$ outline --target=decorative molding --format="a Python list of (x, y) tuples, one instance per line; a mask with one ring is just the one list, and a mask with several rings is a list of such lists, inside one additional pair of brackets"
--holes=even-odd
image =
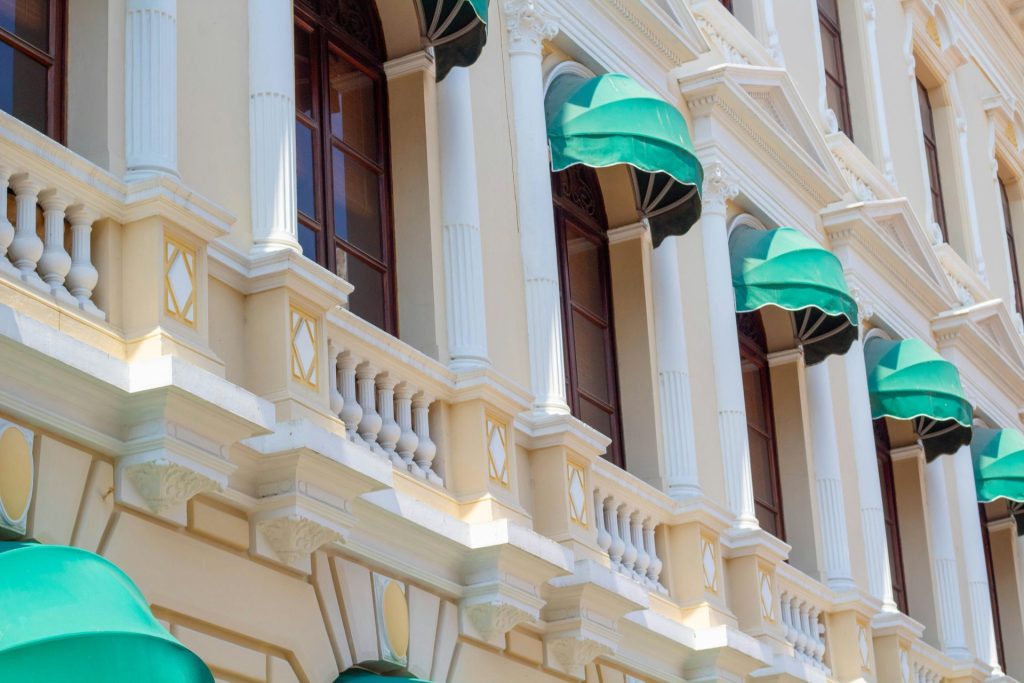
[(714, 163), (704, 168), (705, 172), (702, 191), (703, 212), (707, 213), (711, 212), (724, 213), (727, 202), (735, 198), (739, 192), (739, 187), (720, 163)]
[(512, 604), (496, 600), (473, 604), (465, 607), (465, 613), (484, 640), (489, 642), (504, 635), (520, 624), (532, 622), (536, 616)]
[(34, 435), (31, 431), (0, 418), (0, 539), (21, 537), (26, 533), (27, 519), (32, 505), (35, 475), (35, 463), (33, 455)]
[(704, 583), (704, 589), (713, 593), (718, 593), (719, 589), (718, 564), (715, 539), (714, 539), (702, 533), (700, 537), (702, 570)]
[(190, 327), (196, 328), (198, 315), (196, 298), (197, 260), (196, 250), (170, 237), (165, 237), (164, 281), (165, 297), (165, 313), (170, 317)]
[(373, 578), (374, 602), (375, 601), (377, 634), (382, 659), (402, 667), (407, 666), (411, 633), (410, 628), (410, 613), (406, 588), (402, 583), (389, 577), (374, 573)]
[(488, 467), (489, 479), (508, 489), (511, 483), (510, 470), (511, 449), (508, 440), (509, 431), (508, 425), (488, 417), (486, 421), (487, 439)]
[(541, 42), (554, 38), (559, 33), (559, 27), (555, 17), (549, 13), (537, 7), (534, 0), (507, 0), (504, 6), (507, 29), (509, 33), (510, 43), (509, 49), (511, 53), (524, 52), (540, 54)]
[(757, 569), (758, 591), (761, 617), (768, 622), (774, 623), (776, 619), (775, 612), (775, 603), (772, 576), (770, 571), (759, 565)]
[(589, 525), (586, 502), (587, 494), (585, 469), (580, 465), (570, 461), (567, 465), (567, 499), (570, 519), (586, 529)]
[(212, 479), (182, 465), (158, 457), (154, 460), (133, 464), (126, 466), (124, 472), (139, 494), (154, 513), (161, 514), (201, 493), (220, 491), (223, 486)]
[(599, 657), (611, 655), (613, 651), (608, 645), (593, 640), (571, 636), (548, 639), (547, 644), (557, 664), (562, 671), (571, 675), (577, 675), (589, 664)]
[(675, 65), (680, 65), (687, 61), (657, 36), (654, 32), (630, 7), (637, 0), (631, 0), (627, 3), (620, 0), (605, 0), (607, 4), (613, 8), (671, 63)]
[(318, 340), (318, 327), (316, 318), (293, 305), (289, 309), (290, 325), (290, 366), (293, 379), (303, 383), (314, 389), (318, 389), (318, 367), (319, 363)]
[(307, 558), (315, 551), (326, 544), (341, 539), (341, 534), (307, 518), (296, 515), (287, 515), (260, 520), (255, 523), (256, 531), (261, 534), (278, 557), (286, 564), (296, 564), (302, 559)]

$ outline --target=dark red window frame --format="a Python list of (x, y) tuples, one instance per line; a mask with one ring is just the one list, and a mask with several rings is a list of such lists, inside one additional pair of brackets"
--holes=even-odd
[[(626, 467), (623, 445), (614, 319), (612, 304), (611, 275), (607, 220), (604, 211), (604, 205), (596, 172), (588, 167), (578, 165), (551, 175), (560, 281), (566, 369), (567, 400), (572, 414), (612, 439), (604, 457), (619, 466)], [(602, 398), (584, 388), (581, 378), (581, 358), (577, 349), (575, 317), (600, 329), (603, 334), (601, 359), (589, 359), (591, 365), (603, 365), (607, 396)], [(597, 279), (589, 284), (596, 286), (600, 299), (596, 307), (579, 296), (574, 296), (574, 286), (570, 264), (570, 246), (573, 239), (584, 239), (595, 247), (598, 259), (597, 271), (584, 273)], [(604, 427), (588, 420), (585, 408), (608, 416)], [(578, 289), (583, 283), (575, 282)]]
[[(391, 334), (398, 334), (394, 252), (390, 148), (388, 121), (387, 85), (383, 64), (386, 55), (380, 21), (373, 3), (364, 4), (358, 0), (343, 0), (340, 4), (323, 0), (296, 0), (294, 8), (296, 40), (296, 88), (297, 166), (300, 192), (298, 215), (300, 241), (307, 256), (329, 270), (343, 276), (346, 267), (359, 268), (361, 272), (379, 279), (379, 285), (361, 290), (351, 273), (347, 279), (357, 287), (350, 297), (350, 309)], [(378, 254), (336, 233), (336, 203), (334, 193), (334, 159), (337, 154), (348, 165), (377, 178), (379, 233), (371, 238), (380, 240)], [(372, 123), (376, 137), (375, 157), (339, 138), (332, 129), (330, 117), (330, 62), (332, 57), (352, 74), (364, 76), (373, 84)], [(311, 178), (304, 179), (303, 150), (304, 128), (312, 132)], [(302, 186), (305, 181), (312, 185), (312, 212), (303, 210), (303, 196), (310, 191)], [(308, 47), (307, 54), (301, 54), (299, 36)], [(310, 112), (299, 111), (303, 102), (309, 100)], [(308, 69), (308, 78), (302, 75)]]
[[(7, 28), (0, 23), (0, 49), (10, 49), (12, 62), (10, 71), (3, 74), (4, 78), (11, 79), (12, 101), (15, 97), (14, 86), (17, 67), (13, 60), (22, 60), (21, 65), (38, 65), (44, 69), (45, 87), (44, 121), (32, 121), (21, 118), (16, 110), (7, 112), (61, 143), (65, 141), (66, 34), (67, 0), (36, 0), (29, 2), (19, 0), (13, 3), (15, 25)], [(19, 23), (22, 19), (31, 24), (35, 20), (36, 33), (26, 30), (19, 30)], [(46, 16), (32, 16), (33, 10), (45, 7)], [(40, 43), (45, 33), (45, 45)]]
[(720, 3), (731, 13), (733, 12), (732, 1), (733, 0), (720, 0)]
[(893, 596), (899, 610), (905, 614), (909, 614), (908, 609), (907, 590), (898, 517), (897, 500), (890, 442), (887, 427), (884, 419), (874, 420), (874, 434), (877, 460), (889, 559)]
[(1009, 199), (1005, 183), (1000, 177), (998, 180), (1004, 221), (1004, 226), (1007, 242), (1007, 246), (1010, 263), (1013, 291), (1017, 313), (1024, 314), (1024, 300), (1022, 296), (1018, 258)]
[(1004, 672), (1006, 669), (1006, 663), (999, 608), (998, 594), (995, 576), (987, 514), (984, 503), (978, 506), (986, 566), (994, 632), (996, 643), (998, 660)]
[[(752, 472), (755, 478), (760, 471), (768, 481), (754, 483), (754, 500), (756, 516), (761, 527), (781, 540), (785, 540), (785, 529), (782, 493), (766, 337), (760, 312), (737, 313), (737, 327), (741, 364), (744, 375), (744, 394), (747, 410), (748, 443), (753, 444), (759, 442), (765, 444), (763, 464), (754, 462), (756, 455), (754, 447), (749, 448)], [(753, 405), (760, 405), (764, 423), (759, 423), (753, 419)]]
[(934, 123), (933, 111), (928, 90), (918, 78), (916, 82), (918, 93), (920, 115), (923, 133), (923, 140), (929, 179), (929, 186), (935, 222), (939, 225), (944, 242), (949, 242), (949, 237), (941, 181), (937, 140)]
[(853, 132), (846, 73), (842, 44), (840, 20), (837, 0), (818, 0), (817, 4), (825, 74), (826, 78), (826, 94), (829, 108), (836, 114), (839, 129), (853, 140)]

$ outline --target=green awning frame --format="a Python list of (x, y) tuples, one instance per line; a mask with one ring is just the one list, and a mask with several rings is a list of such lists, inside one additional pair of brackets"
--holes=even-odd
[(467, 67), (475, 63), (486, 44), (489, 0), (418, 0), (417, 4), (421, 32), (428, 44), (434, 47), (436, 80), (442, 81), (453, 67)]
[(976, 489), (978, 502), (986, 503), (1001, 499), (1019, 503), (1024, 502), (1024, 434), (1015, 429), (1002, 429), (974, 428), (971, 447)]
[(729, 241), (731, 269), (737, 312), (752, 312), (767, 306), (774, 306), (792, 313), (794, 334), (804, 350), (804, 359), (809, 366), (818, 363), (833, 354), (844, 355), (858, 336), (858, 308), (847, 287), (841, 263), (837, 257), (798, 230), (788, 227), (763, 230), (741, 225), (732, 230)]
[(102, 557), (78, 548), (0, 541), (0, 680), (24, 683), (48, 683), (73, 680), (78, 683), (213, 683), (213, 676), (204, 663), (168, 633), (153, 616), (143, 595), (125, 573)]
[(359, 668), (351, 668), (340, 674), (334, 683), (429, 683), (431, 682), (403, 675), (386, 675)]
[(571, 73), (558, 75), (548, 89), (545, 99), (547, 130), (551, 153), (552, 170), (558, 172), (577, 164), (598, 168), (625, 164), (630, 167), (638, 209), (650, 224), (653, 243), (656, 248), (667, 236), (685, 234), (701, 215), (701, 192), (703, 169), (694, 152), (686, 122), (678, 109), (624, 74), (612, 73), (590, 78)]
[(876, 337), (868, 340), (864, 348), (869, 392), (873, 419), (885, 417), (912, 421), (929, 462), (940, 455), (954, 453), (961, 447), (971, 443), (972, 429), (972, 407), (966, 399), (956, 367), (919, 339), (891, 340)]

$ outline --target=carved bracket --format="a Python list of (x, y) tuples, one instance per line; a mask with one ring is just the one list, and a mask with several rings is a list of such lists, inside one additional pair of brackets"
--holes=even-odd
[(549, 639), (546, 641), (549, 653), (549, 665), (553, 665), (568, 675), (583, 679), (585, 674), (584, 667), (599, 657), (612, 654), (612, 648), (605, 644), (597, 641), (578, 637), (567, 636)]
[(162, 458), (125, 466), (125, 475), (151, 510), (157, 514), (162, 514), (197, 495), (203, 493), (222, 490), (221, 484), (207, 476), (174, 462)]
[(465, 613), (482, 638), (488, 642), (502, 637), (518, 625), (522, 623), (533, 621), (534, 615), (512, 604), (500, 601), (491, 601), (469, 605), (465, 607)]
[(340, 533), (310, 519), (296, 515), (267, 518), (256, 522), (256, 530), (264, 539), (281, 561), (287, 564), (294, 564), (306, 559), (315, 551), (325, 544), (341, 539)]

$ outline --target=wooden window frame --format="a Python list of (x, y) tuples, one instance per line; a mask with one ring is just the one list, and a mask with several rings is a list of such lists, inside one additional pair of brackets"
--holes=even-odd
[(0, 27), (0, 41), (15, 50), (47, 68), (47, 91), (46, 130), (41, 132), (64, 145), (66, 137), (66, 88), (67, 22), (67, 0), (48, 0), (49, 21), (48, 30), (48, 41), (51, 51), (45, 51)]
[[(378, 55), (335, 26), (315, 8), (311, 0), (297, 0), (294, 4), (294, 27), (310, 35), (310, 85), (312, 96), (313, 118), (299, 112), (296, 100), (296, 120), (313, 130), (314, 205), (319, 218), (308, 216), (297, 208), (298, 223), (316, 232), (317, 254), (311, 259), (333, 273), (337, 272), (336, 247), (342, 249), (347, 255), (382, 273), (384, 331), (397, 336), (398, 328), (395, 241), (394, 228), (387, 81), (384, 70), (383, 35), (377, 35), (374, 39), (380, 49)], [(353, 160), (378, 175), (381, 249), (382, 259), (378, 259), (336, 235), (334, 229), (333, 172), (332, 153), (336, 147), (349, 160)], [(333, 135), (330, 128), (328, 75), (326, 68), (332, 53), (371, 79), (375, 86), (375, 117), (379, 124), (377, 128), (378, 163)], [(380, 21), (371, 2), (369, 10), (376, 22), (375, 29), (380, 33)]]
[[(583, 166), (552, 174), (552, 191), (558, 262), (566, 380), (566, 398), (573, 416), (582, 419), (581, 396), (611, 413), (611, 442), (604, 457), (624, 470), (626, 466), (624, 449), (613, 304), (608, 227), (599, 183), (594, 170)], [(571, 294), (566, 234), (567, 220), (598, 247), (601, 286), (604, 306), (607, 313), (607, 323), (597, 320), (589, 311), (574, 304)], [(574, 312), (584, 316), (596, 325), (606, 326), (606, 347), (608, 351), (605, 357), (606, 379), (609, 389), (610, 403), (586, 393), (580, 386), (575, 349)], [(593, 192), (596, 205), (595, 215), (590, 215), (561, 193), (559, 181), (560, 173), (579, 172), (589, 180), (588, 185)]]
[(852, 117), (850, 107), (844, 54), (843, 49), (841, 28), (838, 15), (838, 3), (836, 10), (836, 18), (829, 17), (827, 12), (822, 11), (822, 3), (831, 0), (817, 0), (820, 38), (823, 44), (822, 49), (826, 40), (831, 43), (836, 57), (838, 73), (831, 73), (823, 61), (823, 68), (826, 80), (838, 88), (840, 101), (837, 107), (833, 106), (834, 102), (829, 104), (836, 116), (839, 130), (846, 134), (848, 138), (853, 139)]
[(746, 362), (756, 367), (759, 375), (761, 391), (760, 401), (764, 407), (766, 430), (752, 424), (748, 415), (746, 419), (748, 432), (752, 431), (756, 432), (767, 440), (769, 455), (768, 460), (770, 484), (777, 504), (773, 505), (755, 497), (755, 514), (763, 509), (774, 518), (776, 531), (775, 536), (785, 542), (785, 522), (778, 450), (769, 362), (762, 320), (760, 312), (755, 312), (737, 314), (737, 331), (741, 363)]
[(733, 12), (732, 0), (719, 0), (722, 5), (725, 9), (731, 13)]
[(942, 188), (940, 165), (933, 110), (928, 90), (919, 78), (916, 82), (922, 128), (922, 134), (934, 219), (939, 226), (944, 242), (949, 243), (949, 235)]
[(889, 568), (893, 597), (899, 610), (905, 614), (909, 614), (908, 607), (906, 576), (903, 560), (894, 472), (891, 454), (891, 447), (885, 418), (874, 420), (874, 436), (883, 510), (883, 519), (887, 536), (887, 546), (889, 550)]
[(1006, 186), (1001, 178), (997, 178), (1003, 214), (1005, 232), (1011, 272), (1011, 281), (1017, 314), (1024, 314), (1024, 300), (1022, 296), (1019, 265), (1010, 204)]
[(999, 608), (998, 593), (992, 555), (991, 540), (988, 525), (988, 519), (985, 504), (979, 503), (978, 508), (987, 574), (994, 634), (996, 643), (998, 660), (1004, 672), (1007, 668)]

